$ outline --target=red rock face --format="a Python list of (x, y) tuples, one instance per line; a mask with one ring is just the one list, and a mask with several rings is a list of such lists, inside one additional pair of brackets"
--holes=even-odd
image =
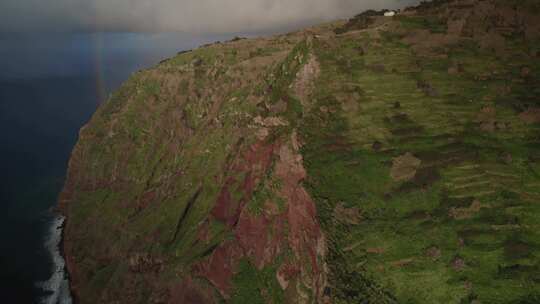
[(239, 212), (239, 205), (244, 201), (233, 201), (231, 195), (229, 188), (233, 187), (236, 183), (236, 179), (229, 177), (226, 182), (221, 191), (218, 197), (216, 204), (212, 210), (212, 215), (217, 219), (221, 221), (225, 222), (230, 226), (234, 225)]
[[(301, 184), (306, 175), (299, 152), (299, 144), (293, 134), (291, 142), (279, 145), (279, 149), (275, 149), (276, 145), (255, 144), (244, 154), (242, 159), (233, 164), (234, 172), (244, 173), (244, 179), (239, 181), (232, 177), (228, 178), (222, 189), (212, 213), (213, 218), (227, 223), (234, 233), (235, 239), (222, 244), (212, 253), (208, 259), (194, 266), (194, 273), (208, 279), (227, 299), (230, 294), (232, 286), (232, 280), (240, 259), (244, 257), (249, 258), (259, 270), (275, 261), (286, 248), (290, 248), (294, 256), (287, 259), (279, 268), (276, 275), (283, 289), (290, 288), (289, 282), (298, 282), (291, 288), (296, 288), (300, 284), (312, 290), (314, 298), (320, 298), (325, 285), (324, 261), (325, 249), (324, 237), (316, 219), (316, 205)], [(275, 202), (268, 201), (264, 204), (261, 214), (252, 214), (246, 207), (255, 189), (270, 168), (274, 157), (278, 159), (274, 168), (274, 177), (282, 183), (276, 194), (287, 203), (280, 213)], [(233, 200), (232, 190), (241, 192), (241, 199)], [(201, 225), (200, 236), (204, 236), (204, 225)], [(237, 176), (241, 174), (231, 174)]]
[(246, 209), (241, 215), (237, 226), (235, 230), (236, 239), (243, 250), (245, 255), (251, 257), (254, 261), (257, 268), (261, 269), (266, 265), (270, 264), (281, 252), (283, 247), (285, 228), (285, 217), (281, 214), (273, 216), (266, 214), (259, 216), (252, 216)]
[[(277, 245), (267, 247), (269, 240), (268, 231), (279, 231), (279, 227), (275, 226), (269, 219), (262, 217), (251, 217), (247, 212), (243, 212), (244, 207), (251, 198), (255, 188), (270, 167), (274, 148), (273, 144), (255, 143), (245, 152), (233, 164), (229, 170), (230, 174), (222, 188), (215, 205), (211, 212), (212, 218), (226, 223), (230, 228), (235, 230), (236, 239), (222, 244), (215, 250), (207, 260), (194, 266), (195, 273), (206, 278), (226, 297), (230, 294), (232, 277), (240, 259), (245, 256), (253, 257), (259, 265), (263, 265), (265, 260), (270, 260), (275, 257), (274, 253), (278, 251)], [(204, 230), (199, 234), (204, 237)], [(237, 177), (243, 175), (242, 179)]]
[[(320, 229), (315, 219), (315, 209), (313, 201), (309, 197), (303, 188), (293, 189), (291, 200), (292, 204), (289, 206), (288, 219), (290, 226), (289, 242), (297, 253), (308, 252), (311, 256), (315, 255), (315, 251), (318, 239), (322, 237)], [(314, 271), (317, 271), (317, 262), (312, 264)]]
[[(272, 153), (274, 148), (274, 144), (257, 143), (253, 145), (236, 160), (229, 170), (232, 174), (227, 179), (219, 195), (216, 203), (211, 213), (215, 219), (222, 221), (233, 227), (237, 222), (243, 207), (250, 200), (254, 189), (264, 174), (268, 169), (271, 163)], [(239, 198), (233, 198), (233, 193), (239, 194)], [(243, 180), (238, 178), (243, 174)]]
[(303, 280), (302, 283), (312, 288), (315, 298), (321, 298), (323, 288), (326, 283), (323, 264), (324, 264), (325, 247), (324, 240), (320, 227), (316, 219), (316, 209), (315, 204), (301, 184), (302, 180), (306, 177), (306, 173), (302, 163), (302, 157), (298, 152), (299, 144), (293, 134), (292, 141), (292, 146), (283, 145), (279, 152), (280, 161), (276, 165), (276, 175), (284, 181), (280, 194), (287, 202), (288, 208), (287, 217), (289, 225), (288, 243), (300, 265), (310, 264), (311, 273), (308, 273), (306, 267), (300, 267), (299, 275)]
[(253, 216), (245, 208), (241, 214), (237, 225), (234, 230), (235, 239), (227, 242), (219, 246), (211, 255), (209, 259), (202, 263), (197, 264), (194, 268), (195, 273), (206, 278), (220, 291), (223, 296), (227, 298), (230, 294), (232, 286), (232, 280), (239, 262), (241, 258), (248, 257), (254, 262), (257, 268), (261, 269), (272, 262), (282, 251), (284, 246), (285, 218), (282, 214), (271, 217), (269, 216)]
[(193, 270), (195, 274), (206, 278), (220, 291), (223, 296), (227, 298), (230, 293), (232, 285), (231, 284), (235, 269), (238, 267), (238, 263), (244, 254), (242, 250), (235, 241), (227, 241), (220, 245), (212, 254), (209, 259), (204, 262), (194, 265)]
[(198, 304), (209, 304), (214, 302), (208, 294), (210, 292), (201, 290), (192, 280), (191, 278), (187, 278), (180, 284), (169, 287), (169, 297), (168, 304), (181, 304), (185, 303)]
[(277, 278), (279, 283), (284, 290), (288, 287), (290, 281), (295, 278), (300, 274), (300, 269), (298, 266), (291, 263), (285, 263), (281, 265), (282, 266), (278, 269)]

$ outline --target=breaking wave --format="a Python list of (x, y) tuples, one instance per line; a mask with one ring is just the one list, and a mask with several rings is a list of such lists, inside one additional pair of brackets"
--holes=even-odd
[(70, 292), (69, 283), (65, 265), (65, 261), (62, 255), (61, 248), (63, 224), (65, 220), (64, 216), (56, 215), (52, 220), (49, 227), (48, 237), (46, 238), (45, 247), (51, 256), (52, 260), (52, 273), (49, 279), (43, 282), (39, 282), (38, 285), (46, 294), (40, 301), (41, 304), (72, 304), (72, 300)]

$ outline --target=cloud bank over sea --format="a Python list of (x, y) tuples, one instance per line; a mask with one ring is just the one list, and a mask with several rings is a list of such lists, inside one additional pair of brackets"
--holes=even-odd
[(2, 0), (0, 4), (0, 32), (13, 32), (18, 33), (42, 31), (69, 32), (77, 31), (144, 32), (158, 32), (177, 31), (195, 33), (257, 32), (286, 28), (340, 18), (350, 17), (367, 9), (397, 9), (420, 1), (414, 0), (151, 0), (26, 0)]

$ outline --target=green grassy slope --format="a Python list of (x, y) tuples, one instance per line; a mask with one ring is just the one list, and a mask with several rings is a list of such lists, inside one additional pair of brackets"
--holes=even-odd
[[(438, 44), (433, 36), (429, 51), (422, 54), (404, 42), (413, 30), (425, 29), (434, 34), (445, 30), (437, 16), (398, 16), (388, 26), (344, 34), (318, 44), (317, 53), (322, 65), (322, 75), (317, 83), (316, 106), (301, 127), (307, 144), (304, 150), (311, 192), (318, 199), (320, 216), (332, 245), (336, 288), (340, 304), (368, 298), (369, 303), (383, 289), (392, 295), (385, 302), (411, 303), (535, 303), (540, 300), (540, 182), (538, 158), (540, 154), (539, 124), (526, 124), (519, 116), (520, 112), (540, 105), (540, 59), (526, 55), (539, 41), (527, 41), (517, 34), (506, 37), (506, 48), (500, 57), (491, 50), (481, 48), (474, 39), (461, 38), (450, 44)], [(391, 178), (396, 159), (410, 152), (421, 163), (410, 162), (414, 175), (406, 181)], [(360, 210), (363, 219), (356, 226), (336, 218), (335, 209), (339, 204)], [(376, 283), (377, 287), (364, 286), (354, 279), (361, 275)], [(451, 71), (457, 62), (463, 66), (462, 71)], [(524, 76), (523, 66), (533, 72)]]

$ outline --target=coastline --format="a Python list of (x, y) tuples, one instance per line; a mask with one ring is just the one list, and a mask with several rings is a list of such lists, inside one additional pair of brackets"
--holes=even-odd
[(47, 295), (40, 299), (40, 303), (49, 304), (69, 304), (76, 303), (72, 296), (71, 287), (64, 254), (64, 233), (66, 218), (61, 214), (53, 211), (50, 223), (48, 235), (45, 240), (44, 246), (50, 255), (52, 262), (52, 272), (50, 277), (46, 281), (38, 282), (37, 284)]
[(69, 274), (68, 259), (66, 254), (65, 245), (65, 236), (68, 218), (64, 215), (61, 215), (65, 218), (64, 219), (62, 226), (61, 238), (59, 246), (60, 252), (61, 255), (65, 262), (64, 273), (66, 279), (68, 283), (68, 288), (72, 304), (79, 304), (79, 300), (76, 294), (73, 289), (70, 273)]

